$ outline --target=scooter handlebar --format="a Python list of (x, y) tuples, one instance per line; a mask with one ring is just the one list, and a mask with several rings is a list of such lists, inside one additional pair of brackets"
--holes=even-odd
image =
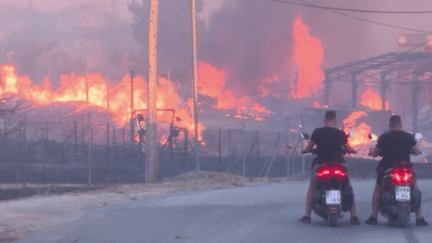
[(304, 150), (300, 153), (304, 154), (308, 153), (317, 154), (317, 150), (315, 149), (310, 150), (312, 151), (308, 151)]

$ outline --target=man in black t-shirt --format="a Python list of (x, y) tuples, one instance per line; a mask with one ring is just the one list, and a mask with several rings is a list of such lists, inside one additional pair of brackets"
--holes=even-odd
[[(315, 129), (313, 132), (310, 140), (317, 146), (317, 156), (316, 160), (318, 164), (322, 164), (326, 162), (336, 161), (339, 163), (343, 163), (345, 162), (342, 155), (342, 147), (347, 144), (347, 138), (346, 134), (342, 131), (334, 127), (330, 126), (326, 126), (324, 127)], [(312, 146), (311, 141), (308, 145)], [(309, 151), (308, 149), (305, 150)]]
[[(397, 115), (390, 116), (389, 125), (390, 130), (379, 137), (376, 147), (368, 154), (374, 158), (381, 154), (382, 158), (377, 167), (378, 174), (375, 188), (373, 193), (372, 204), (372, 214), (365, 224), (376, 225), (377, 223), (377, 217), (379, 201), (382, 195), (382, 180), (387, 169), (393, 168), (395, 163), (399, 163), (403, 162), (411, 164), (410, 157), (411, 152), (415, 155), (419, 155), (421, 153), (417, 146), (413, 135), (401, 130), (402, 126), (401, 118)], [(421, 215), (421, 208), (420, 206), (416, 213), (416, 226), (427, 226), (428, 224)]]
[[(348, 152), (353, 150), (347, 145), (347, 137), (345, 133), (335, 127), (336, 123), (336, 112), (332, 110), (328, 110), (325, 114), (325, 127), (315, 129), (313, 132), (309, 142), (304, 152), (311, 152), (312, 148), (316, 145), (317, 149), (317, 157), (314, 161), (318, 164), (322, 164), (328, 162), (332, 162), (345, 163), (342, 154), (342, 149), (344, 149)], [(312, 177), (307, 193), (306, 204), (306, 212), (300, 221), (304, 223), (311, 223), (310, 214), (315, 190), (313, 185), (314, 183), (314, 177)], [(351, 218), (350, 220), (351, 224), (356, 225), (360, 224), (356, 216), (354, 198), (353, 199), (353, 203), (351, 209)]]

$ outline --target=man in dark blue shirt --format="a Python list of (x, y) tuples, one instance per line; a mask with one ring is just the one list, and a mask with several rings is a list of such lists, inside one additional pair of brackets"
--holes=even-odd
[[(342, 149), (349, 151), (353, 150), (347, 145), (347, 137), (345, 133), (339, 129), (335, 128), (336, 122), (336, 112), (332, 110), (329, 110), (325, 112), (324, 127), (315, 129), (311, 136), (310, 140), (304, 152), (311, 152), (313, 147), (316, 145), (317, 153), (316, 163), (320, 165), (327, 162), (334, 162), (343, 163), (345, 162), (342, 155)], [(315, 190), (313, 185), (314, 181), (314, 176), (313, 176), (309, 185), (306, 200), (306, 212), (300, 221), (304, 223), (311, 223), (310, 214)], [(350, 220), (351, 224), (356, 225), (360, 224), (356, 216), (354, 200), (351, 209), (351, 218)]]
[[(376, 225), (377, 223), (377, 217), (379, 202), (382, 195), (382, 180), (387, 169), (394, 167), (394, 163), (397, 162), (401, 163), (403, 161), (410, 164), (410, 155), (411, 151), (415, 155), (419, 155), (421, 153), (417, 146), (413, 135), (401, 130), (402, 126), (401, 118), (397, 115), (392, 115), (389, 120), (389, 131), (381, 135), (378, 139), (376, 147), (368, 154), (374, 158), (381, 154), (382, 158), (377, 167), (377, 172), (378, 174), (375, 188), (373, 193), (372, 204), (372, 214), (365, 224)], [(427, 226), (428, 224), (421, 215), (421, 208), (420, 206), (416, 213), (416, 226)]]

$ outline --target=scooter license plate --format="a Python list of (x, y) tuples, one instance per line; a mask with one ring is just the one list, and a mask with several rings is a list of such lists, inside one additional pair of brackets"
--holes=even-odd
[(326, 204), (335, 205), (337, 205), (341, 203), (341, 195), (339, 190), (327, 190), (326, 193)]
[(396, 186), (395, 189), (395, 194), (396, 200), (409, 201), (410, 201), (410, 187), (408, 186)]

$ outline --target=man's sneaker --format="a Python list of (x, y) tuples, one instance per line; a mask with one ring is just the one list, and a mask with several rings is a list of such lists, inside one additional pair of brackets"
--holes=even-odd
[(377, 218), (375, 217), (370, 216), (368, 220), (367, 219), (365, 223), (369, 225), (377, 225)]
[(310, 224), (311, 224), (311, 218), (306, 216), (303, 216), (300, 220), (301, 223)]
[(357, 217), (355, 216), (353, 217), (351, 217), (350, 222), (352, 225), (359, 225), (360, 223)]
[(429, 224), (425, 221), (423, 217), (419, 219), (416, 219), (416, 226), (428, 226)]

